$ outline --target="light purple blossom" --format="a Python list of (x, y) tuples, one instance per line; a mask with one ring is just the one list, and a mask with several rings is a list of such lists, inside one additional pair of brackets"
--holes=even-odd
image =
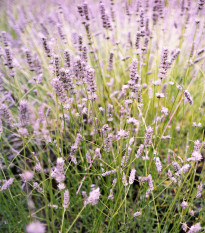
[(60, 183), (65, 180), (65, 176), (64, 165), (64, 159), (60, 157), (61, 158), (57, 158), (57, 162), (56, 166), (53, 171), (52, 170), (51, 176), (55, 178), (58, 183)]
[(197, 162), (202, 160), (203, 159), (202, 155), (198, 152), (196, 151), (194, 151), (191, 156), (191, 157), (186, 160), (189, 161), (196, 161)]
[(66, 208), (68, 207), (69, 199), (69, 191), (67, 190), (65, 190), (64, 194), (63, 207)]
[(138, 211), (134, 213), (133, 216), (136, 217), (140, 216), (142, 213)]
[(184, 209), (188, 207), (188, 203), (185, 201), (184, 200), (181, 204), (182, 209)]
[(202, 182), (199, 186), (198, 184), (197, 191), (196, 198), (201, 198), (202, 194), (203, 187), (203, 183)]
[(120, 140), (121, 138), (124, 139), (128, 138), (129, 134), (129, 133), (124, 130), (119, 130), (121, 131), (118, 131), (116, 136), (116, 140)]
[(136, 170), (134, 169), (132, 169), (129, 177), (129, 183), (130, 185), (134, 183)]
[(87, 198), (85, 199), (84, 203), (85, 207), (87, 204), (96, 205), (99, 199), (100, 195), (100, 191), (99, 187), (97, 188), (92, 190)]
[(158, 173), (161, 173), (162, 169), (162, 165), (159, 157), (156, 157), (155, 159), (155, 163)]
[(188, 232), (186, 233), (195, 233), (199, 232), (202, 228), (200, 224), (201, 223), (197, 223), (197, 224), (191, 226)]
[(59, 183), (58, 186), (59, 191), (60, 190), (64, 190), (65, 188), (65, 184), (63, 183)]
[(9, 178), (9, 180), (5, 181), (3, 185), (1, 187), (1, 191), (3, 191), (9, 188), (12, 184), (14, 180), (14, 178)]
[(144, 146), (146, 147), (150, 147), (152, 142), (152, 140), (153, 130), (151, 126), (148, 126), (146, 132), (144, 142)]
[(144, 150), (144, 146), (145, 145), (141, 144), (138, 149), (137, 152), (138, 153), (134, 156), (137, 158), (139, 158), (142, 154)]
[(183, 223), (182, 226), (183, 231), (187, 232), (188, 227), (186, 223)]
[(45, 228), (44, 224), (38, 221), (34, 222), (32, 222), (27, 225), (26, 228), (26, 232), (29, 233), (45, 233)]
[(125, 187), (128, 185), (126, 176), (124, 172), (123, 173), (122, 178), (122, 182)]
[(24, 171), (21, 175), (20, 173), (20, 176), (23, 181), (23, 182), (27, 182), (33, 179), (34, 175), (34, 172), (28, 170)]
[(21, 126), (26, 126), (29, 122), (30, 117), (29, 110), (29, 106), (27, 100), (21, 100), (19, 104), (20, 104), (19, 109), (19, 120), (21, 124)]
[(86, 159), (89, 164), (91, 163), (92, 159), (90, 154), (87, 150), (86, 157)]

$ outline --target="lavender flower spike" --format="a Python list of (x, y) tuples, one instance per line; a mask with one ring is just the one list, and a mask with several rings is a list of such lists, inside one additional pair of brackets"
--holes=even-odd
[(185, 96), (190, 105), (193, 105), (193, 101), (189, 92), (187, 91), (189, 90), (185, 90), (184, 93)]
[(144, 146), (146, 147), (150, 147), (152, 142), (152, 140), (153, 130), (151, 126), (148, 126), (146, 132), (144, 142)]
[(63, 207), (66, 208), (68, 207), (69, 199), (69, 191), (67, 190), (65, 190), (64, 194)]
[(87, 204), (96, 205), (100, 196), (100, 191), (99, 187), (90, 192), (89, 197), (88, 195), (88, 199), (87, 197), (86, 200), (84, 202), (85, 207)]
[(27, 100), (22, 100), (20, 101), (19, 112), (19, 120), (21, 124), (21, 126), (26, 126), (29, 122), (29, 108)]
[(130, 185), (134, 183), (136, 170), (134, 169), (132, 169), (130, 175), (129, 179), (129, 183)]

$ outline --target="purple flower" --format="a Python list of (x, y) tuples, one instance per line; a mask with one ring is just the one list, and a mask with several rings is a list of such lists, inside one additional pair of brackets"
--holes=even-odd
[(191, 156), (191, 157), (186, 160), (189, 161), (201, 161), (203, 158), (201, 154), (199, 152), (195, 151), (194, 151)]
[(19, 104), (20, 104), (19, 109), (19, 120), (21, 124), (21, 126), (24, 126), (28, 125), (28, 124), (30, 120), (29, 107), (27, 100), (21, 100)]
[(27, 225), (26, 228), (26, 232), (29, 233), (43, 233), (45, 232), (45, 228), (44, 224), (38, 221), (34, 222), (32, 222)]
[(1, 138), (1, 134), (3, 133), (3, 128), (2, 119), (0, 117), (0, 136)]
[(102, 0), (100, 0), (100, 9), (101, 17), (103, 25), (103, 28), (110, 30), (112, 30), (112, 28), (109, 16), (105, 9), (104, 2), (103, 4)]
[(182, 226), (183, 231), (187, 232), (188, 227), (186, 223), (183, 223)]
[(203, 187), (203, 183), (201, 184), (197, 187), (197, 191), (196, 198), (201, 198), (202, 194)]
[(130, 175), (129, 179), (129, 183), (130, 185), (134, 183), (136, 170), (134, 169), (132, 169)]
[(58, 79), (59, 78), (54, 78), (52, 81), (52, 85), (54, 90), (59, 98), (60, 102), (62, 103), (66, 103), (68, 100), (68, 98), (66, 94), (64, 89), (63, 82)]
[(60, 73), (60, 77), (59, 79), (62, 83), (64, 90), (69, 90), (70, 94), (75, 94), (76, 92), (76, 91), (73, 84), (73, 76), (71, 70), (67, 69), (66, 70), (63, 68), (61, 68)]
[(23, 182), (27, 182), (33, 179), (34, 175), (34, 172), (27, 170), (25, 171), (21, 174), (19, 175), (21, 178)]
[(87, 198), (85, 199), (84, 204), (85, 206), (89, 204), (94, 205), (92, 206), (96, 205), (99, 199), (100, 195), (100, 191), (99, 187), (97, 188), (92, 190)]
[(122, 182), (125, 187), (128, 185), (126, 176), (124, 172), (123, 171)]
[(113, 62), (114, 52), (112, 51), (111, 50), (108, 63), (108, 67), (107, 70), (109, 71), (113, 70)]
[(204, 5), (205, 5), (205, 1), (203, 0), (198, 0), (198, 10), (202, 10)]
[(191, 227), (187, 233), (196, 233), (200, 231), (202, 229), (200, 223), (198, 223), (196, 224), (191, 226)]
[(38, 182), (33, 182), (33, 186), (35, 190), (36, 189), (40, 194), (41, 192), (42, 194), (43, 190), (40, 186)]
[(128, 138), (129, 134), (129, 133), (124, 130), (119, 130), (121, 131), (118, 131), (116, 136), (116, 140), (120, 140), (120, 138), (124, 139)]
[(46, 38), (47, 37), (42, 37), (41, 40), (42, 38), (43, 47), (45, 52), (47, 56), (47, 57), (51, 57), (51, 50), (49, 46), (49, 44)]
[(61, 158), (57, 158), (57, 162), (56, 166), (53, 170), (51, 174), (51, 176), (55, 178), (58, 183), (60, 183), (65, 180), (65, 176), (64, 165), (64, 159), (60, 157)]
[(65, 49), (67, 50), (64, 50), (64, 55), (65, 63), (68, 69), (69, 68), (71, 67), (71, 60), (69, 50)]
[(111, 174), (114, 174), (118, 171), (116, 169), (102, 173), (103, 178), (104, 177), (107, 176)]
[(199, 140), (195, 140), (197, 141), (194, 141), (194, 150), (195, 152), (199, 152), (201, 147), (201, 142)]
[(175, 162), (172, 162), (172, 164), (175, 170), (175, 172), (178, 172), (180, 170), (180, 166), (177, 162), (173, 161)]
[(135, 48), (138, 49), (140, 48), (140, 38), (141, 34), (140, 31), (137, 31), (136, 36), (135, 44)]
[(189, 92), (187, 91), (189, 90), (185, 90), (184, 93), (185, 97), (191, 106), (192, 104), (193, 106), (193, 101)]
[(146, 147), (150, 147), (152, 142), (152, 140), (153, 130), (151, 126), (148, 126), (146, 132), (144, 142), (144, 146)]
[(188, 207), (188, 203), (185, 201), (184, 200), (181, 204), (182, 209), (184, 209)]
[(2, 44), (3, 42), (4, 47), (8, 47), (9, 46), (7, 34), (5, 31), (2, 31), (1, 34)]
[(60, 75), (60, 56), (59, 55), (55, 55), (53, 56), (54, 64), (54, 76), (55, 74), (58, 78)]
[(96, 89), (95, 74), (95, 70), (92, 68), (88, 66), (86, 70), (87, 74), (86, 76), (86, 80), (87, 86), (88, 96), (90, 100), (96, 100), (97, 96), (96, 93), (97, 87)]
[(134, 213), (133, 216), (136, 217), (140, 216), (142, 213), (138, 211)]
[(63, 207), (66, 208), (68, 207), (69, 199), (69, 191), (67, 190), (65, 190), (64, 194)]
[(139, 147), (139, 148), (136, 155), (134, 156), (137, 158), (139, 158), (142, 154), (144, 150), (144, 145), (142, 143)]
[(9, 180), (5, 181), (3, 185), (2, 185), (0, 190), (2, 191), (8, 189), (12, 184), (14, 180), (14, 178), (9, 178)]
[(159, 157), (156, 157), (155, 159), (155, 163), (158, 173), (161, 173), (162, 169), (162, 167), (161, 162)]
[(91, 163), (92, 159), (90, 154), (87, 150), (86, 157), (86, 159), (89, 164)]
[(0, 104), (0, 117), (4, 120), (6, 124), (11, 126), (11, 121), (12, 119), (11, 114), (8, 108), (5, 104), (1, 103)]
[(34, 68), (34, 64), (33, 59), (31, 53), (27, 48), (25, 51), (26, 60), (29, 66), (30, 70), (30, 71), (34, 71), (35, 69)]

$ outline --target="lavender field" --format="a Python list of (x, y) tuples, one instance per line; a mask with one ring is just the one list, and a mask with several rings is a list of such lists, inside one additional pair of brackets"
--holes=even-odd
[(16, 233), (66, 233), (70, 232), (113, 233), (185, 233), (205, 232), (205, 63), (205, 0), (21, 0), (0, 0), (0, 190), (0, 232)]

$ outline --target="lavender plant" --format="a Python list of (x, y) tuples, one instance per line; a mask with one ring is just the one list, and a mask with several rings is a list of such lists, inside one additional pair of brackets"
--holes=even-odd
[(204, 0), (168, 0), (99, 0), (65, 1), (61, 0), (29, 1), (1, 1), (0, 44), (0, 218), (0, 232), (54, 233), (81, 232), (157, 232), (162, 233), (175, 232), (205, 232), (205, 195), (204, 186), (205, 182), (204, 161), (205, 153), (204, 120), (205, 108), (205, 55), (205, 17)]

